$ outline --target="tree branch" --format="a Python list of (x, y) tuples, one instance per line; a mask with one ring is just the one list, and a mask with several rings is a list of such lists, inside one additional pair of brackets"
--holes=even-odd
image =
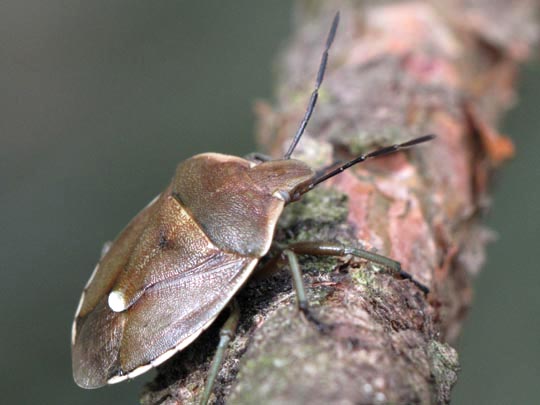
[[(237, 404), (268, 403), (447, 403), (459, 369), (456, 351), (450, 345), (458, 335), (471, 297), (470, 278), (480, 270), (490, 233), (478, 221), (489, 202), (489, 180), (494, 168), (513, 154), (512, 143), (494, 129), (495, 123), (514, 100), (514, 80), (519, 62), (525, 59), (536, 37), (534, 16), (536, 3), (528, 0), (505, 2), (452, 0), (407, 2), (309, 1), (298, 2), (295, 32), (281, 61), (277, 106), (258, 103), (259, 139), (273, 156), (282, 156), (303, 114), (307, 98), (312, 88), (325, 35), (335, 10), (341, 10), (342, 23), (330, 55), (328, 72), (321, 91), (320, 102), (294, 157), (307, 161), (312, 167), (321, 167), (382, 145), (397, 143), (425, 133), (436, 133), (439, 137), (429, 144), (353, 168), (306, 195), (302, 201), (289, 206), (281, 219), (275, 239), (280, 242), (306, 240), (336, 240), (374, 250), (400, 261), (403, 267), (432, 290), (427, 298), (409, 282), (394, 278), (382, 269), (360, 260), (305, 258), (301, 261), (311, 302), (321, 320), (334, 327), (328, 334), (322, 334), (298, 315), (288, 272), (282, 271), (269, 279), (251, 281), (239, 296), (243, 319), (219, 376), (215, 400)], [(157, 379), (147, 387), (141, 401), (146, 404), (192, 402), (200, 393), (217, 340), (217, 326), (159, 369)]]

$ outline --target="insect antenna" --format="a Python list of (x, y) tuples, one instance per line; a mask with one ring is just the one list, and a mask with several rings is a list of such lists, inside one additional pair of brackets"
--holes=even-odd
[(339, 21), (340, 14), (337, 12), (334, 17), (330, 30), (327, 37), (325, 48), (322, 55), (316, 80), (315, 87), (311, 94), (309, 102), (304, 116), (290, 145), (284, 156), (284, 159), (289, 159), (303, 134), (309, 120), (314, 110), (318, 97), (320, 87), (323, 81), (328, 59), (328, 54), (336, 33)]
[(406, 142), (380, 148), (371, 152), (359, 156), (326, 173), (314, 178), (312, 181), (295, 192), (295, 199), (301, 195), (309, 191), (319, 184), (341, 173), (352, 166), (369, 159), (390, 154), (434, 139), (437, 136), (430, 134), (415, 138)]

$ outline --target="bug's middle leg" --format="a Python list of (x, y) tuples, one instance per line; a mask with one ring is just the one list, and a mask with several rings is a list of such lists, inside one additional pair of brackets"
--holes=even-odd
[(287, 259), (292, 276), (294, 286), (297, 298), (297, 303), (299, 311), (303, 314), (308, 321), (312, 323), (322, 332), (327, 332), (330, 328), (330, 326), (321, 322), (318, 318), (314, 316), (310, 309), (306, 294), (299, 263), (297, 256), (291, 249), (286, 248), (281, 252)]
[(319, 320), (312, 314), (307, 297), (300, 267), (296, 253), (290, 249), (285, 247), (272, 257), (263, 267), (259, 269), (255, 275), (256, 278), (265, 278), (276, 272), (283, 264), (288, 263), (297, 300), (297, 306), (299, 310), (307, 320), (315, 325), (320, 332), (327, 332), (330, 328), (330, 326), (325, 324)]

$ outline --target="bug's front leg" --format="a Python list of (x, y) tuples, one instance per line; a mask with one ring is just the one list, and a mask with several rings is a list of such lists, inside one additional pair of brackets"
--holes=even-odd
[(362, 249), (350, 247), (344, 245), (336, 242), (299, 242), (288, 245), (286, 249), (290, 250), (298, 254), (314, 255), (319, 256), (341, 256), (352, 255), (386, 267), (396, 275), (404, 279), (409, 280), (425, 294), (429, 294), (429, 288), (413, 278), (411, 274), (403, 270), (400, 263), (387, 257)]
[(310, 310), (300, 268), (297, 257), (298, 254), (304, 255), (323, 256), (341, 256), (352, 255), (386, 267), (395, 275), (404, 279), (409, 280), (425, 294), (429, 294), (429, 288), (423, 284), (414, 279), (411, 274), (403, 270), (399, 262), (378, 254), (362, 249), (350, 247), (336, 242), (324, 242), (316, 241), (314, 242), (297, 242), (288, 245), (284, 248), (276, 255), (257, 273), (258, 277), (265, 276), (276, 270), (282, 262), (287, 261), (290, 269), (297, 298), (297, 304), (300, 311), (308, 321), (312, 322), (321, 332), (328, 332), (331, 326), (323, 323), (314, 316)]

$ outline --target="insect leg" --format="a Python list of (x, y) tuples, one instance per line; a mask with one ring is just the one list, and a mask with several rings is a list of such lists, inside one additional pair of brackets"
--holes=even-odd
[(211, 364), (204, 390), (199, 403), (201, 405), (206, 405), (208, 402), (213, 389), (216, 378), (223, 360), (225, 351), (229, 343), (236, 331), (240, 316), (240, 308), (235, 298), (229, 303), (230, 310), (230, 314), (220, 331), (220, 340), (215, 354)]
[(403, 270), (399, 262), (386, 257), (363, 249), (348, 247), (339, 243), (333, 242), (299, 242), (288, 245), (287, 249), (299, 254), (315, 255), (320, 256), (339, 256), (352, 255), (386, 267), (399, 277), (409, 280), (421, 290), (426, 296), (429, 292), (429, 288), (423, 284), (414, 279), (411, 274)]
[(293, 283), (297, 297), (297, 304), (300, 311), (308, 321), (312, 322), (321, 332), (327, 332), (330, 326), (323, 323), (314, 316), (310, 310), (307, 298), (300, 268), (296, 254), (291, 249), (285, 249), (282, 253), (288, 260), (291, 273), (292, 273)]

